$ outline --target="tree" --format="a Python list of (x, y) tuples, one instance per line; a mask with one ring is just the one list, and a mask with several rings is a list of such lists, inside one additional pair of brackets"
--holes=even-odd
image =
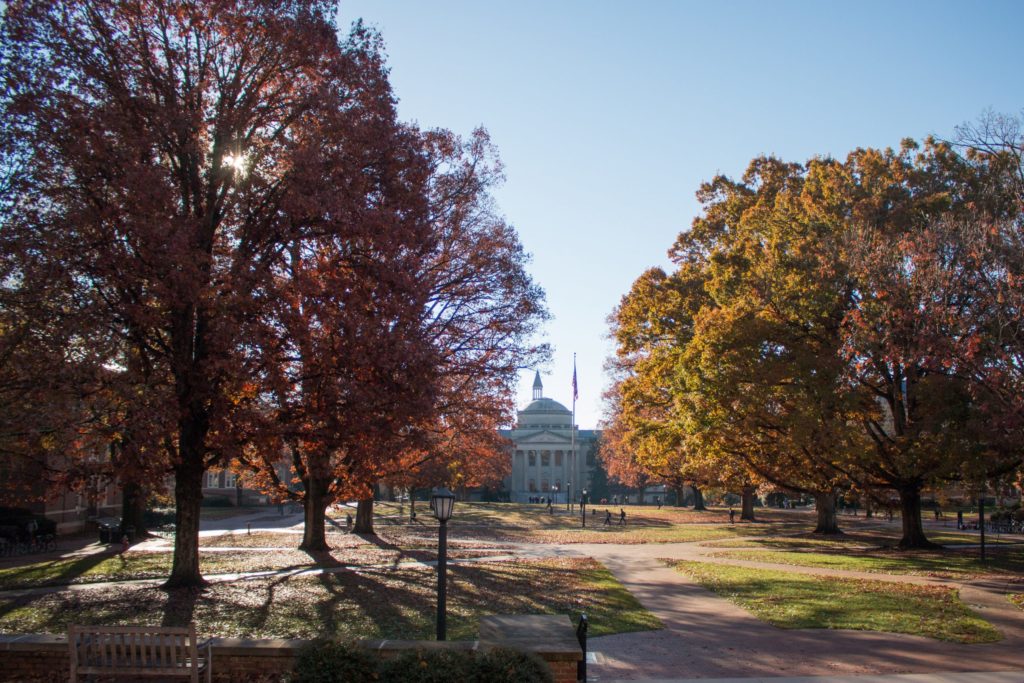
[[(696, 332), (682, 358), (689, 393), (706, 440), (756, 478), (785, 489), (815, 496), (818, 519), (816, 533), (838, 533), (835, 493), (846, 477), (847, 450), (858, 447), (849, 401), (845, 399), (839, 382), (845, 367), (838, 353), (851, 286), (839, 254), (841, 232), (834, 223), (819, 221), (806, 207), (804, 166), (763, 158), (753, 160), (739, 185), (723, 178), (711, 182), (702, 191), (710, 200), (694, 232), (706, 242), (710, 301), (697, 316)], [(744, 515), (753, 514), (751, 482), (739, 482), (744, 491)]]
[(175, 551), (168, 586), (199, 586), (198, 527), (203, 472), (209, 465), (224, 464), (238, 442), (231, 423), (235, 399), (247, 386), (234, 359), (245, 343), (241, 333), (255, 306), (253, 297), (271, 277), (297, 221), (308, 216), (308, 201), (328, 198), (338, 188), (322, 187), (318, 196), (302, 185), (310, 144), (302, 132), (310, 122), (339, 113), (369, 91), (384, 88), (374, 41), (358, 26), (349, 41), (340, 44), (330, 18), (334, 8), (327, 2), (266, 3), (256, 0), (192, 3), (169, 0), (97, 1), (69, 3), (23, 2), (8, 4), (0, 46), (4, 68), (2, 106), (6, 132), (18, 141), (14, 153), (20, 170), (10, 209), (4, 216), (5, 255), (12, 255), (19, 278), (30, 278), (32, 261), (43, 260), (61, 275), (67, 296), (96, 327), (145, 347), (170, 383), (175, 424), (171, 458), (177, 508)]

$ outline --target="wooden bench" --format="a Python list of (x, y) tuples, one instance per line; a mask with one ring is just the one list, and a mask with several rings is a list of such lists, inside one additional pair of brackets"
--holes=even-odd
[(130, 626), (126, 627), (82, 626), (71, 626), (67, 634), (70, 653), (70, 683), (77, 683), (79, 676), (92, 674), (110, 677), (177, 677), (190, 679), (192, 683), (199, 683), (199, 672), (205, 672), (205, 683), (211, 683), (212, 653), (208, 642), (202, 645), (197, 644), (195, 625), (191, 624), (185, 628)]

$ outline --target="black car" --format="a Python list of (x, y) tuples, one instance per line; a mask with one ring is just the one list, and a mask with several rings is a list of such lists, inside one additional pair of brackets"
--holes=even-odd
[(0, 507), (0, 536), (12, 542), (29, 540), (32, 536), (32, 522), (36, 522), (34, 532), (36, 536), (56, 535), (57, 525), (54, 521), (44, 516), (23, 508), (9, 507)]

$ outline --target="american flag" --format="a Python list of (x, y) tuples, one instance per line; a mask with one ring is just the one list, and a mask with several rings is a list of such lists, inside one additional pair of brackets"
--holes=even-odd
[(574, 365), (572, 381), (573, 401), (575, 402), (578, 398), (578, 390), (576, 370), (575, 363), (574, 359)]

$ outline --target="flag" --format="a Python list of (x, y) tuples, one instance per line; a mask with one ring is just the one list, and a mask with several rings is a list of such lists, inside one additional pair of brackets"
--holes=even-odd
[(575, 359), (574, 362), (574, 368), (573, 372), (572, 383), (573, 401), (575, 402), (578, 398), (578, 390), (576, 369), (575, 364)]

